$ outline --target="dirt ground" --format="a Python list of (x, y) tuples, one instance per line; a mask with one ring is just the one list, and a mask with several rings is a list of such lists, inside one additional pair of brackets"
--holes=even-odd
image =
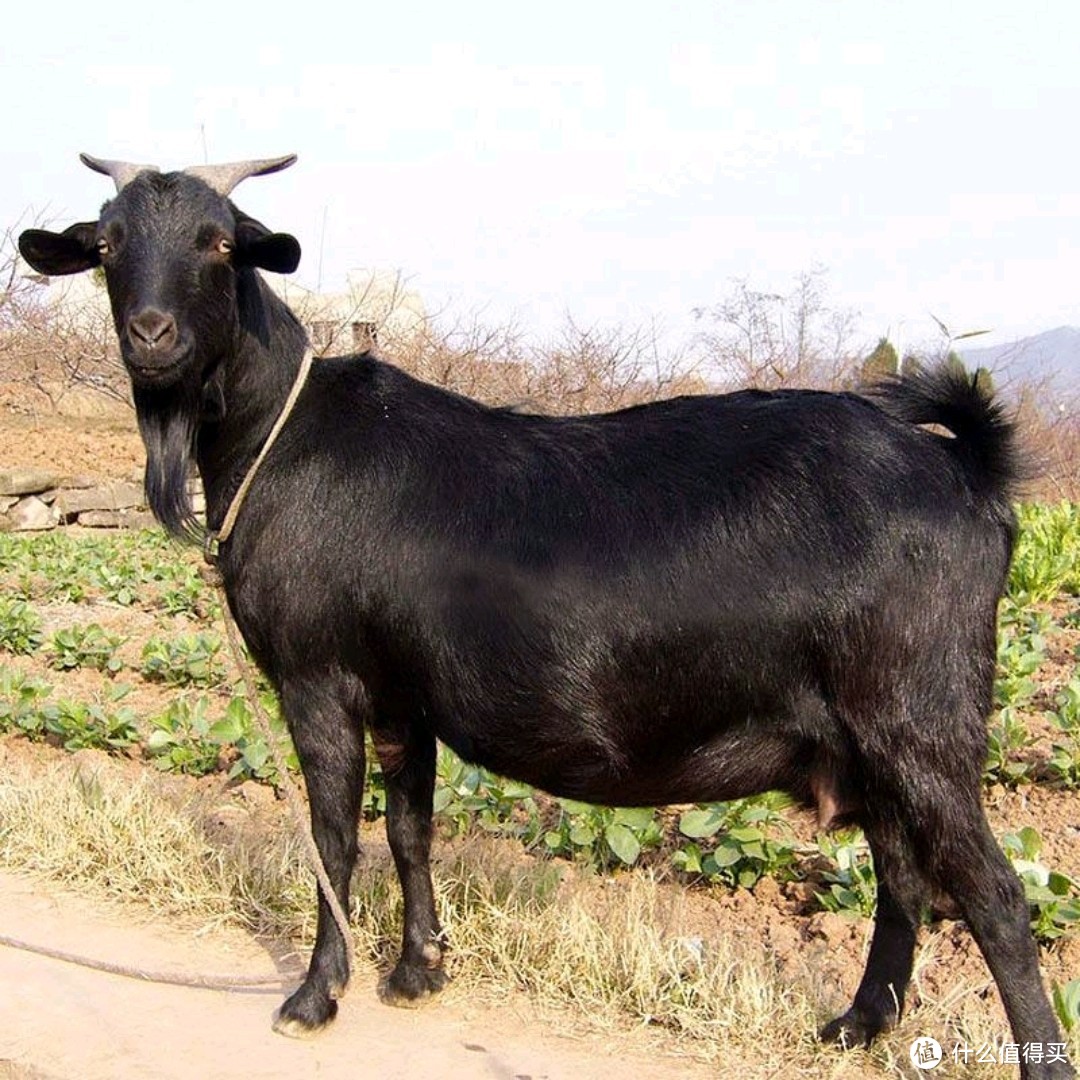
[(145, 453), (137, 430), (134, 413), (117, 407), (111, 416), (78, 419), (45, 414), (35, 416), (7, 409), (0, 398), (0, 467), (33, 466), (52, 469), (62, 476), (90, 476), (111, 479), (127, 478), (135, 474), (140, 480), (145, 460)]
[[(501, 1010), (438, 1006), (422, 1010), (391, 1009), (376, 1000), (374, 978), (357, 977), (334, 1024), (316, 1040), (296, 1041), (272, 1034), (269, 1021), (283, 994), (277, 986), (230, 993), (165, 985), (100, 972), (9, 947), (0, 949), (0, 980), (5, 988), (0, 1015), (0, 1077), (24, 1080), (77, 1077), (81, 1080), (114, 1080), (119, 1077), (152, 1077), (158, 1080), (246, 1078), (378, 1076), (387, 1080), (424, 1080), (452, 1076), (516, 1080), (611, 1080), (615, 1076), (694, 1080), (708, 1073), (694, 1064), (619, 1050), (616, 1072), (603, 1045), (562, 1036), (530, 1015), (526, 1004)], [(196, 938), (173, 926), (140, 922), (131, 909), (110, 907), (9, 874), (0, 873), (2, 934), (142, 969), (261, 976), (275, 973), (275, 960), (246, 934), (219, 931)]]

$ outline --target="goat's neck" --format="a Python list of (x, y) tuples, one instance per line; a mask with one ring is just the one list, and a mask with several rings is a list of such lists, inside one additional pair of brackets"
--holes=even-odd
[(222, 360), (208, 391), (207, 416), (200, 425), (197, 443), (198, 465), (206, 493), (208, 525), (218, 529), (239, 484), (259, 452), (284, 404), (297, 374), (307, 344), (304, 331), (290, 310), (254, 272), (238, 281), (239, 328), (236, 349)]

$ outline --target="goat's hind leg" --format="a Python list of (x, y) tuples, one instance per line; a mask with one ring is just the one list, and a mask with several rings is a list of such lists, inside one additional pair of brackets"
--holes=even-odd
[[(1045, 1050), (1053, 1044), (1064, 1047), (1064, 1040), (1041, 980), (1037, 946), (1030, 929), (1030, 917), (1022, 883), (992, 835), (981, 805), (975, 799), (955, 805), (949, 819), (934, 830), (931, 857), (935, 884), (949, 892), (960, 909), (996, 981), (1011, 1026), (1013, 1042), (1019, 1046), (1040, 1044)], [(1061, 1058), (1052, 1061), (1048, 1052), (1042, 1062), (1020, 1062), (1023, 1080), (1065, 1080), (1076, 1075), (1069, 1062)]]
[(404, 920), (402, 951), (398, 963), (379, 988), (380, 998), (390, 1005), (409, 1006), (442, 989), (448, 980), (442, 966), (444, 946), (442, 930), (436, 914), (430, 867), (430, 850), (432, 834), (432, 805), (435, 771), (435, 739), (432, 735), (409, 732), (398, 742), (377, 729), (374, 733), (374, 742), (384, 768), (384, 780), (387, 797), (387, 835), (403, 892)]
[[(349, 911), (349, 884), (358, 853), (357, 831), (362, 800), (365, 768), (364, 717), (351, 713), (345, 703), (350, 698), (328, 680), (283, 688), (281, 698), (307, 786), (313, 836), (334, 891), (344, 912)], [(274, 1030), (297, 1038), (311, 1035), (335, 1018), (337, 1011), (336, 1001), (347, 985), (350, 969), (346, 946), (320, 886), (316, 940), (307, 975), (302, 985), (284, 1002), (275, 1016)]]

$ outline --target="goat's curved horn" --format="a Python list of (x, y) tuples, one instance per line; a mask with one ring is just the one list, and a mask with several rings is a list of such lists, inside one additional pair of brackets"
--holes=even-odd
[(213, 165), (191, 166), (183, 170), (186, 174), (194, 176), (203, 181), (220, 195), (227, 197), (240, 182), (250, 177), (264, 175), (282, 170), (294, 164), (297, 159), (297, 154), (290, 154), (281, 157)]
[(91, 169), (108, 176), (115, 181), (117, 193), (140, 173), (145, 171), (158, 172), (158, 167), (153, 165), (137, 164), (96, 158), (84, 153), (79, 153), (80, 160)]

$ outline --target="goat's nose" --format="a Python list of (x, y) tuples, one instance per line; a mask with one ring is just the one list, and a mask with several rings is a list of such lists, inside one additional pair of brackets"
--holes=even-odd
[(130, 318), (128, 322), (128, 334), (133, 344), (142, 349), (163, 351), (174, 345), (177, 335), (176, 321), (171, 315), (149, 308)]

